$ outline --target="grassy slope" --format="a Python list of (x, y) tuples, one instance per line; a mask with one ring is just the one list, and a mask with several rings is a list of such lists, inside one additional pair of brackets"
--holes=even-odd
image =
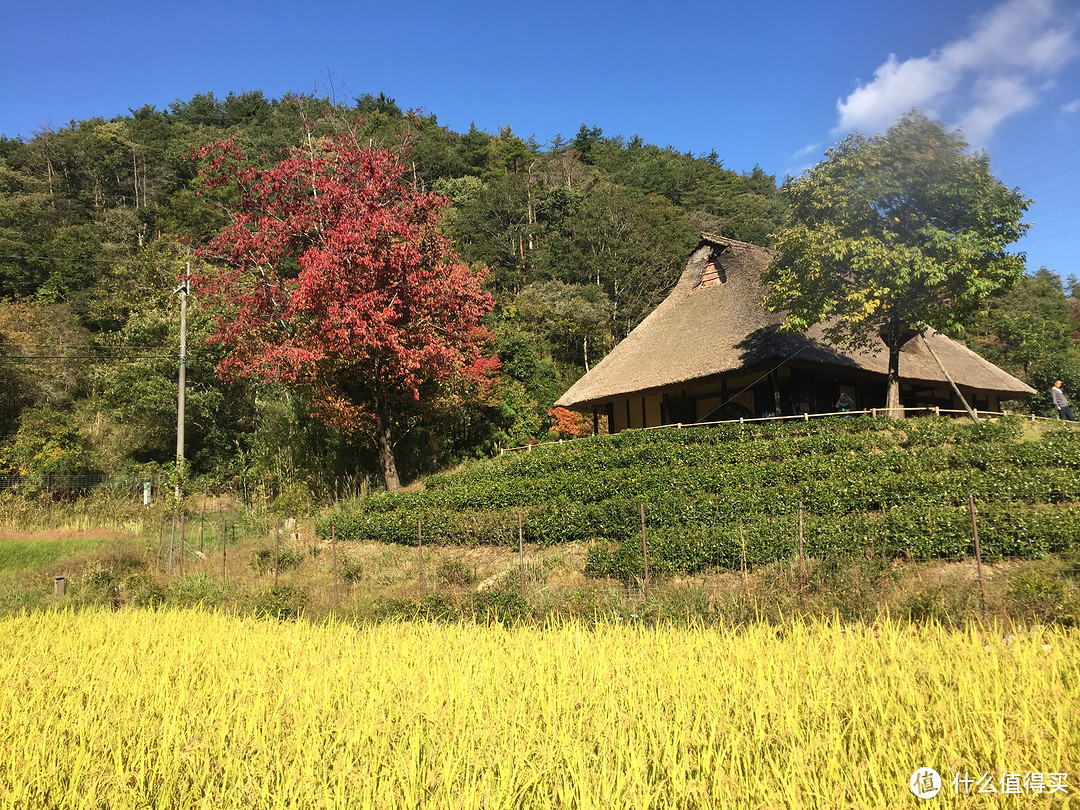
[[(887, 613), (959, 623), (983, 616), (1019, 621), (1080, 622), (1080, 591), (1068, 541), (1075, 542), (1077, 505), (1066, 497), (1076, 481), (1080, 434), (1034, 430), (1022, 423), (982, 428), (927, 420), (901, 425), (851, 419), (832, 426), (771, 426), (739, 433), (712, 431), (649, 432), (590, 440), (468, 466), (459, 472), (433, 477), (425, 491), (370, 498), (318, 522), (338, 527), (336, 549), (303, 521), (298, 538), (282, 535), (281, 551), (299, 564), (289, 571), (255, 570), (275, 548), (273, 521), (266, 515), (228, 511), (227, 582), (222, 581), (218, 510), (204, 524), (198, 505), (188, 523), (187, 556), (181, 573), (178, 547), (172, 573), (164, 561), (170, 539), (166, 515), (143, 513), (141, 533), (68, 533), (0, 540), (0, 614), (52, 606), (123, 605), (218, 606), (234, 613), (348, 615), (362, 619), (417, 616), (514, 619), (524, 615), (658, 621), (680, 619), (735, 623), (813, 613), (868, 620)], [(971, 540), (965, 488), (928, 502), (929, 485), (951, 475), (979, 492), (980, 532), (989, 555), (981, 584), (970, 556)], [(954, 530), (956, 545), (943, 561), (901, 551), (907, 531)], [(811, 501), (811, 495), (879, 501), (915, 491), (914, 506), (901, 501), (871, 510), (832, 513)], [(349, 515), (402, 534), (398, 543), (343, 538)], [(647, 505), (652, 587), (649, 603), (641, 602), (640, 503)], [(516, 502), (525, 516), (526, 585), (519, 595)], [(1000, 529), (1022, 535), (1035, 551), (1027, 560), (1004, 552)], [(805, 497), (806, 558), (801, 566), (795, 552), (797, 498)], [(780, 478), (770, 489), (755, 483), (712, 490), (717, 481), (745, 474)], [(423, 584), (414, 535), (417, 516), (425, 522)], [(68, 576), (67, 597), (52, 597), (54, 574)], [(824, 472), (836, 469), (856, 482), (845, 489)], [(500, 529), (493, 545), (480, 542), (484, 527)], [(823, 541), (855, 540), (843, 555)], [(895, 485), (900, 470), (913, 480), (906, 490)], [(561, 527), (567, 532), (559, 543), (549, 535)], [(1050, 537), (1037, 533), (1048, 527), (1062, 529)], [(862, 463), (871, 473), (851, 474)]]

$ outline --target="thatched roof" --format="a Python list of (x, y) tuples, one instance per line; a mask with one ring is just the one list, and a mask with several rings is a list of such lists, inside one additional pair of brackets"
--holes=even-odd
[[(773, 254), (763, 247), (705, 234), (672, 293), (592, 370), (577, 381), (555, 404), (565, 407), (581, 408), (648, 391), (654, 391), (765, 364), (775, 365), (785, 360), (823, 364), (834, 368), (887, 376), (888, 352), (884, 346), (874, 351), (857, 351), (835, 346), (824, 339), (820, 324), (804, 335), (781, 333), (778, 328), (783, 318), (760, 305), (766, 291), (759, 278)], [(1033, 389), (960, 344), (934, 331), (926, 337), (958, 386), (1019, 398), (1034, 393)], [(909, 341), (901, 351), (900, 374), (903, 383), (947, 384), (936, 362), (919, 339)]]

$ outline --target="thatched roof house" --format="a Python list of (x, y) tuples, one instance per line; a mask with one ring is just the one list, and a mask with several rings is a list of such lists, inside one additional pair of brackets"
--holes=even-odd
[[(820, 325), (803, 334), (780, 333), (781, 316), (761, 307), (765, 290), (759, 279), (773, 253), (755, 245), (705, 234), (672, 293), (607, 356), (561, 397), (555, 405), (608, 416), (609, 430), (753, 416), (834, 412), (843, 394), (853, 410), (884, 407), (888, 350), (861, 352), (834, 346), (824, 339)], [(965, 397), (975, 408), (998, 411), (1001, 401), (1029, 396), (1034, 390), (960, 344), (934, 332), (927, 339)], [(906, 344), (899, 359), (904, 406), (961, 409), (938, 365), (919, 338)]]

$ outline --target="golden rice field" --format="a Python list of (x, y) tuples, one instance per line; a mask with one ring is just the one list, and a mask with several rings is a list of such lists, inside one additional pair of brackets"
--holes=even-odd
[[(953, 774), (1066, 773), (1070, 797), (1080, 785), (1080, 632), (1060, 629), (1018, 634), (885, 623), (865, 627), (823, 622), (726, 630), (621, 626), (532, 628), (396, 623), (365, 626), (257, 621), (211, 612), (43, 613), (0, 619), (0, 804), (5, 808), (529, 808), (1063, 806), (1063, 795), (953, 795)], [(936, 800), (920, 801), (909, 789), (909, 777), (920, 766), (934, 767), (948, 784)]]

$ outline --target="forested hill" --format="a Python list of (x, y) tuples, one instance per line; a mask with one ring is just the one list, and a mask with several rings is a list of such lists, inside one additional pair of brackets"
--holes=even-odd
[[(478, 400), (463, 400), (437, 417), (401, 422), (397, 448), (404, 474), (409, 478), (463, 457), (548, 436), (550, 403), (667, 294), (702, 230), (765, 245), (785, 212), (775, 178), (759, 170), (737, 173), (724, 167), (721, 155), (694, 156), (583, 125), (571, 140), (555, 134), (545, 145), (511, 131), (458, 133), (440, 125), (435, 115), (407, 114), (386, 95), (366, 95), (345, 105), (310, 96), (271, 100), (256, 90), (219, 99), (207, 92), (159, 111), (148, 105), (111, 121), (98, 118), (42, 130), (29, 139), (0, 137), (0, 474), (145, 473), (174, 460), (179, 306), (174, 292), (190, 246), (217, 233), (225, 223), (213, 191), (200, 194), (192, 151), (230, 137), (247, 154), (272, 162), (300, 141), (305, 124), (316, 137), (355, 126), (370, 144), (399, 150), (405, 141), (412, 182), (450, 198), (443, 226), (465, 261), (491, 268), (487, 284), (497, 303), (489, 318), (503, 370), (493, 391)], [(193, 475), (209, 485), (301, 500), (374, 470), (373, 449), (312, 421), (304, 396), (265, 385), (220, 383), (213, 373), (219, 357), (204, 342), (214, 316), (192, 298), (189, 326), (187, 455)], [(1033, 292), (1053, 312), (1027, 324), (1016, 314), (1010, 339), (990, 325), (979, 333), (982, 346), (1012, 370), (1037, 373), (1045, 352), (1075, 351), (1074, 323), (1060, 287)], [(1058, 330), (1053, 340), (1033, 332), (1049, 323)], [(1011, 356), (1009, 340), (1030, 349), (1022, 358)]]

